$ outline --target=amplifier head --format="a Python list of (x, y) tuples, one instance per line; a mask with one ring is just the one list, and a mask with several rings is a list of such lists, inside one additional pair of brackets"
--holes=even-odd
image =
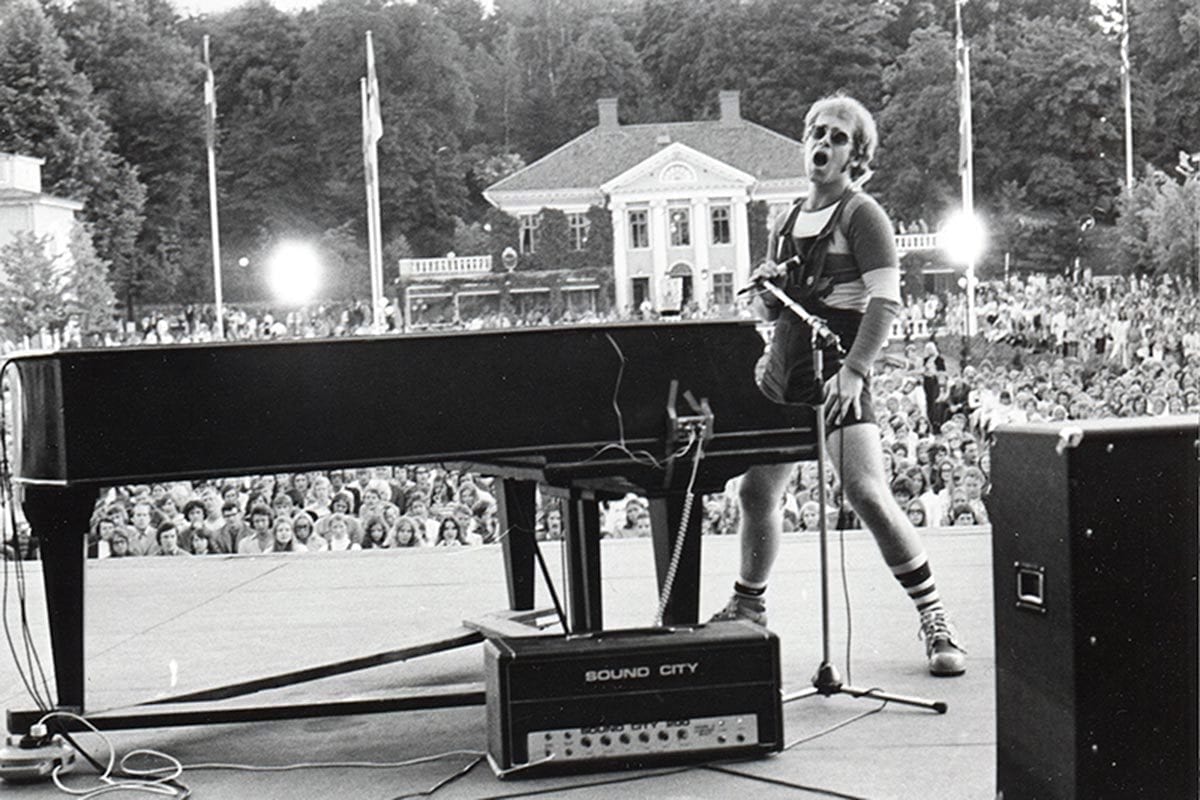
[(783, 746), (778, 638), (766, 629), (746, 622), (724, 622), (691, 627), (614, 631), (575, 636), (540, 636), (491, 639), (485, 647), (489, 752), (493, 767), (501, 777), (617, 767), (642, 767), (777, 751)]

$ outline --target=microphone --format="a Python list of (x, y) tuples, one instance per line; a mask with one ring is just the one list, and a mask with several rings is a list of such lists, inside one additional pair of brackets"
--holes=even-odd
[[(754, 293), (759, 293), (763, 292), (762, 284), (769, 279), (759, 274), (757, 277), (752, 276), (750, 282), (743, 288), (736, 293), (739, 297)], [(799, 255), (794, 255), (778, 265), (781, 269), (781, 274), (786, 273), (791, 267), (800, 263)]]

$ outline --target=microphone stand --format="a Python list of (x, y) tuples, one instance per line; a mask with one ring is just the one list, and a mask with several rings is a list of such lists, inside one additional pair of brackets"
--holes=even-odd
[(759, 286), (773, 295), (790, 311), (810, 326), (811, 332), (810, 344), (813, 355), (816, 395), (812, 405), (816, 418), (818, 477), (820, 488), (818, 494), (819, 522), (820, 582), (822, 624), (822, 660), (813, 679), (811, 687), (782, 697), (784, 703), (816, 695), (828, 696), (844, 694), (854, 697), (868, 697), (932, 710), (944, 714), (949, 706), (944, 702), (893, 694), (876, 688), (862, 689), (845, 684), (831, 659), (827, 513), (825, 469), (827, 451), (823, 367), (823, 348), (832, 345), (840, 355), (845, 353), (838, 336), (828, 327), (824, 320), (810, 313), (771, 281), (759, 281)]

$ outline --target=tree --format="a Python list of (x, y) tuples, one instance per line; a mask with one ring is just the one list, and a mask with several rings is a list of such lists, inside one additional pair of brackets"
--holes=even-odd
[(769, 214), (769, 205), (764, 201), (752, 201), (747, 207), (747, 217), (750, 239), (750, 255), (751, 263), (756, 265), (766, 260), (770, 245), (770, 233), (767, 222)]
[(301, 18), (277, 10), (264, 1), (246, 4), (206, 22), (196, 23), (191, 37), (198, 52), (202, 33), (210, 33), (220, 130), (218, 159), (222, 241), (235, 253), (266, 246), (284, 235), (319, 235), (331, 218), (319, 197), (314, 197), (313, 185), (323, 169), (316, 151), (315, 127), (321, 118), (298, 89), (300, 55), (308, 36)]
[(7, 337), (13, 339), (34, 335), (44, 328), (58, 327), (64, 319), (62, 312), (63, 291), (66, 281), (65, 272), (60, 260), (51, 254), (51, 239), (49, 235), (39, 236), (24, 231), (16, 234), (13, 240), (0, 249), (0, 315)]
[(65, 252), (54, 252), (52, 237), (23, 231), (16, 234), (13, 240), (0, 249), (0, 326), (9, 338), (32, 336), (44, 329), (58, 329), (72, 316), (77, 316), (84, 331), (102, 330), (110, 325), (115, 296), (107, 280), (107, 265), (97, 257), (86, 225), (76, 224), (72, 232)]
[(1196, 151), (1200, 146), (1200, 97), (1195, 88), (1200, 82), (1200, 0), (1141, 0), (1130, 4), (1130, 35), (1134, 77), (1133, 96), (1135, 103), (1135, 143), (1140, 154), (1161, 169), (1170, 169), (1179, 150)]
[(566, 215), (561, 210), (544, 208), (539, 213), (540, 220), (537, 231), (534, 252), (523, 256), (521, 266), (528, 269), (547, 270), (567, 269), (569, 248), (568, 241), (569, 229)]
[(322, 292), (324, 296), (346, 299), (368, 296), (370, 289), (370, 278), (367, 252), (353, 231), (354, 223), (350, 220), (341, 226), (325, 231), (321, 237), (318, 246), (324, 271)]
[(68, 245), (69, 261), (63, 293), (64, 307), (68, 314), (78, 316), (82, 331), (86, 333), (107, 331), (113, 327), (113, 311), (116, 304), (116, 297), (109, 279), (109, 265), (99, 258), (93, 244), (93, 237), (86, 223), (77, 223), (72, 229)]
[(482, 223), (467, 223), (460, 218), (456, 218), (452, 246), (455, 253), (461, 256), (485, 255), (488, 251), (489, 243), (489, 236)]
[(1152, 204), (1146, 211), (1147, 244), (1151, 255), (1152, 273), (1156, 275), (1171, 274), (1182, 278), (1200, 271), (1200, 232), (1197, 221), (1200, 217), (1200, 180), (1192, 178), (1182, 183), (1168, 179), (1158, 183)]
[(593, 205), (587, 210), (588, 230), (584, 253), (588, 264), (592, 266), (605, 267), (611, 267), (613, 260), (613, 229), (611, 212), (605, 208)]
[(362, 5), (354, 0), (332, 0), (316, 8), (307, 41), (301, 51), (298, 89), (305, 100), (319, 166), (317, 184), (326, 201), (322, 210), (327, 227), (336, 227), (352, 219), (365, 239), (365, 202), (363, 198), (359, 80), (365, 73), (364, 32), (373, 31), (384, 128), (379, 148), (382, 215), (385, 241), (397, 230), (406, 236), (420, 255), (446, 252), (453, 234), (453, 219), (464, 212), (466, 169), (460, 158), (460, 138), (469, 128), (474, 105), (461, 64), (466, 59), (460, 42), (428, 5)]
[(563, 142), (593, 126), (595, 121), (596, 100), (603, 97), (618, 97), (628, 113), (634, 116), (648, 89), (649, 80), (632, 45), (626, 40), (620, 28), (610, 18), (590, 19), (564, 59), (561, 72), (561, 104), (572, 126), (560, 132)]
[(138, 297), (170, 298), (187, 255), (185, 251), (198, 245), (196, 233), (205, 229), (198, 221), (203, 220), (204, 152), (200, 81), (196, 53), (183, 37), (175, 10), (164, 0), (78, 0), (66, 6), (51, 6), (51, 13), (78, 69), (89, 77), (106, 121), (113, 131), (113, 147), (123, 160), (135, 166), (146, 193), (143, 224), (137, 243), (137, 259), (121, 271), (123, 293)]
[(885, 103), (878, 116), (881, 146), (877, 159), (878, 173), (872, 180), (872, 188), (884, 204), (905, 219), (940, 219), (947, 209), (958, 203), (959, 187), (957, 170), (959, 149), (958, 112), (955, 77), (953, 36), (938, 26), (913, 31), (908, 47), (884, 73)]
[(470, 50), (490, 49), (500, 34), (501, 25), (496, 14), (487, 15), (479, 0), (419, 0), (433, 9), (436, 17), (440, 22), (455, 33), (460, 41)]
[(90, 223), (96, 251), (109, 264), (116, 286), (124, 295), (131, 285), (128, 276), (136, 273), (138, 261), (137, 240), (142, 226), (145, 195), (135, 171), (112, 150), (112, 132), (103, 120), (103, 112), (86, 77), (73, 70), (65, 46), (38, 5), (30, 0), (0, 0), (0, 97), (0, 149), (44, 158), (43, 183), (46, 192), (84, 201), (83, 218)]
[(1148, 166), (1140, 179), (1135, 180), (1131, 192), (1122, 195), (1119, 201), (1119, 216), (1117, 220), (1121, 253), (1128, 271), (1135, 273), (1153, 272), (1153, 249), (1150, 244), (1149, 222), (1160, 186), (1170, 180), (1166, 174)]
[(998, 190), (1009, 183), (1017, 185), (1036, 225), (1028, 228), (1030, 251), (1045, 265), (1048, 260), (1057, 267), (1067, 264), (1077, 253), (1079, 220), (1110, 204), (1121, 188), (1120, 82), (1109, 40), (1092, 23), (1039, 17), (996, 26), (980, 39), (972, 60), (975, 146), (975, 182), (979, 196), (978, 204), (995, 215), (999, 206)]
[(693, 3), (680, 0), (652, 0), (646, 4), (637, 40), (653, 84), (660, 90), (660, 104), (678, 119), (710, 117), (719, 89), (743, 89), (742, 107), (746, 116), (787, 135), (802, 136), (804, 114), (814, 100), (839, 90), (856, 96), (870, 107), (877, 107), (882, 94), (880, 76), (891, 51), (883, 32), (896, 13), (892, 4), (864, 1), (815, 0), (798, 13), (796, 5), (788, 0), (754, 0), (736, 4), (715, 0)]

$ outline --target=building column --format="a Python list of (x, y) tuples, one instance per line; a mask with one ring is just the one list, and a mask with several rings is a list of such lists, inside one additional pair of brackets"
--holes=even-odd
[(748, 283), (751, 270), (750, 245), (750, 234), (748, 218), (748, 208), (749, 200), (747, 196), (734, 198), (732, 211), (733, 239), (735, 246), (734, 281), (734, 292), (738, 291)]
[(694, 269), (693, 292), (699, 308), (705, 311), (709, 306), (711, 290), (710, 257), (710, 249), (712, 237), (711, 222), (708, 216), (709, 206), (706, 198), (696, 198), (692, 205), (692, 237), (694, 257), (693, 262)]
[(617, 315), (624, 315), (627, 306), (631, 303), (631, 291), (627, 259), (628, 241), (628, 217), (626, 204), (613, 200), (610, 208), (613, 236), (613, 270), (616, 310)]
[(651, 301), (655, 310), (661, 310), (666, 288), (665, 279), (668, 267), (667, 247), (669, 232), (665, 200), (656, 200), (651, 202), (649, 220), (652, 255)]

